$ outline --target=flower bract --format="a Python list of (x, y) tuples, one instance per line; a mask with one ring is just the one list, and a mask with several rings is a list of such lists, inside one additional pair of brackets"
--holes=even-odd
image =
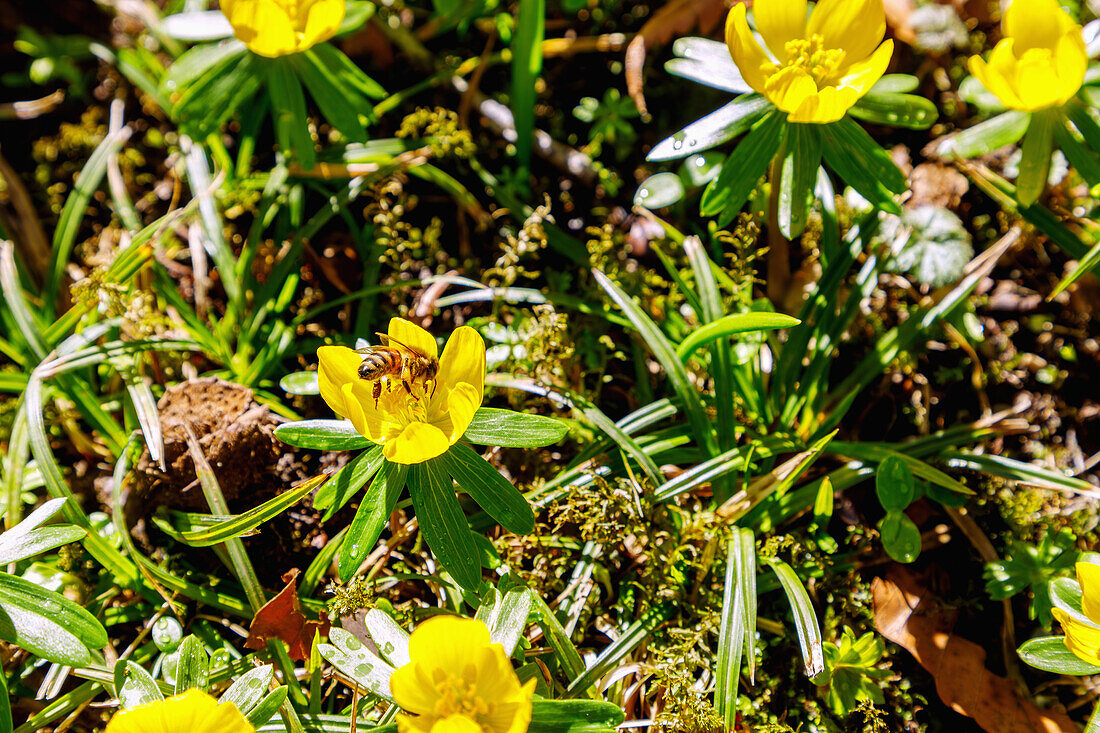
[(343, 20), (345, 12), (345, 0), (221, 0), (221, 8), (233, 28), (235, 36), (256, 54), (267, 57), (278, 57), (303, 51), (334, 36)]
[(1060, 608), (1052, 608), (1052, 613), (1062, 626), (1065, 633), (1065, 646), (1080, 659), (1100, 667), (1100, 565), (1086, 562), (1078, 562), (1075, 567), (1078, 580), (1081, 586), (1083, 594), (1082, 607), (1083, 619), (1072, 615)]
[(464, 326), (453, 331), (440, 357), (434, 339), (427, 331), (403, 319), (395, 318), (390, 321), (388, 335), (391, 344), (409, 347), (430, 360), (438, 360), (438, 373), (431, 381), (403, 378), (395, 374), (374, 382), (360, 378), (358, 371), (365, 357), (346, 346), (325, 346), (318, 349), (320, 394), (330, 408), (340, 416), (351, 421), (359, 433), (383, 447), (384, 457), (394, 463), (415, 464), (440, 456), (465, 433), (482, 401), (486, 366), (484, 341), (474, 329)]
[(1088, 61), (1082, 30), (1060, 6), (1056, 0), (1014, 0), (1002, 19), (1003, 38), (984, 61), (980, 56), (970, 57), (969, 65), (970, 72), (1009, 109), (1029, 112), (1061, 105), (1073, 97), (1082, 86)]
[(177, 696), (144, 704), (123, 711), (114, 716), (106, 727), (105, 733), (204, 733), (255, 733), (255, 729), (232, 703), (221, 704), (209, 694), (196, 689), (191, 689)]
[(413, 715), (398, 715), (400, 733), (524, 733), (530, 723), (534, 680), (521, 684), (502, 646), (491, 642), (488, 629), (482, 621), (439, 615), (419, 625), (409, 637), (410, 662), (393, 673), (390, 680), (391, 692), (399, 706)]
[(839, 120), (884, 75), (892, 54), (893, 41), (883, 41), (885, 30), (885, 14), (882, 0), (821, 0), (807, 17), (807, 0), (756, 0), (753, 5), (756, 27), (763, 45), (749, 27), (745, 4), (734, 5), (726, 19), (726, 41), (730, 52), (746, 83), (787, 114), (789, 121), (799, 123), (827, 123)]

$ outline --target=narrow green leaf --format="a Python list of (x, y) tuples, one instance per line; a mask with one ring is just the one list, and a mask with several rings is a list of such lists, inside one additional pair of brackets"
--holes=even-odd
[(258, 728), (268, 722), (275, 716), (286, 700), (288, 693), (288, 688), (284, 685), (267, 694), (246, 717), (251, 725)]
[(852, 117), (876, 124), (913, 129), (928, 129), (938, 118), (938, 111), (934, 103), (927, 98), (911, 94), (888, 92), (878, 92), (873, 90), (863, 96), (849, 112)]
[(646, 159), (650, 161), (674, 160), (718, 146), (742, 134), (751, 128), (772, 106), (761, 94), (746, 94), (694, 122), (660, 142), (647, 154)]
[(939, 153), (943, 155), (957, 155), (964, 158), (971, 158), (985, 155), (1004, 146), (1013, 144), (1020, 140), (1027, 130), (1031, 115), (1025, 112), (1015, 111), (1008, 111), (973, 126), (949, 138), (940, 146)]
[(308, 371), (304, 372), (293, 372), (282, 377), (279, 382), (280, 388), (289, 394), (304, 396), (312, 396), (320, 394), (318, 383), (318, 374), (314, 371)]
[(269, 664), (251, 670), (237, 678), (229, 688), (218, 698), (221, 704), (230, 703), (234, 704), (242, 714), (248, 715), (261, 701), (274, 679), (274, 666)]
[(308, 420), (282, 424), (275, 429), (275, 436), (285, 443), (293, 447), (332, 451), (357, 450), (371, 445), (371, 441), (357, 432), (351, 422), (343, 420)]
[(804, 669), (806, 676), (812, 678), (824, 671), (824, 662), (821, 633), (812, 603), (804, 586), (797, 574), (788, 564), (777, 558), (763, 558), (775, 573), (791, 606), (804, 663)]
[(681, 362), (686, 363), (697, 350), (716, 340), (739, 334), (750, 333), (793, 327), (801, 323), (798, 319), (785, 314), (761, 311), (728, 315), (694, 330), (675, 350)]
[(532, 714), (527, 733), (612, 733), (622, 724), (624, 717), (621, 707), (611, 703), (593, 700), (559, 700), (537, 699), (532, 701)]
[(462, 490), (469, 494), (489, 515), (508, 531), (521, 535), (533, 532), (535, 519), (530, 506), (518, 489), (469, 447), (457, 442), (452, 448), (437, 459)]
[(560, 442), (569, 432), (569, 426), (554, 418), (517, 412), (510, 410), (495, 408), (479, 407), (461, 440), (474, 444), (501, 447), (515, 447), (530, 448), (546, 446)]
[(310, 50), (304, 53), (296, 54), (289, 57), (296, 73), (301, 82), (307, 89), (325, 118), (351, 142), (366, 142), (367, 134), (359, 120), (354, 106), (348, 102), (354, 96), (343, 84), (337, 74), (322, 64), (318, 56)]
[(512, 110), (516, 132), (516, 157), (521, 169), (527, 169), (530, 163), (534, 132), (534, 114), (537, 80), (542, 68), (542, 54), (541, 45), (544, 38), (546, 7), (545, 0), (519, 0), (518, 15), (512, 43), (511, 86)]
[(510, 656), (514, 651), (522, 635), (534, 605), (531, 596), (533, 591), (523, 586), (510, 588), (503, 593), (494, 589), (493, 604), (484, 604), (477, 609), (476, 617), (489, 627), (491, 640), (502, 645), (506, 654)]
[(1029, 206), (1037, 202), (1046, 187), (1050, 171), (1055, 126), (1061, 123), (1060, 114), (1052, 110), (1043, 110), (1031, 114), (1031, 119), (1021, 145), (1021, 157), (1016, 184), (1018, 201), (1024, 206)]
[(779, 185), (778, 215), (781, 232), (789, 239), (800, 236), (807, 223), (809, 206), (814, 194), (818, 170), (820, 166), (822, 146), (818, 125), (791, 123), (789, 129), (788, 136), (778, 182), (772, 181), (772, 185)]
[(314, 508), (326, 510), (321, 520), (326, 522), (339, 510), (375, 475), (382, 465), (384, 460), (381, 446), (375, 446), (362, 452), (331, 475), (328, 481), (318, 489), (313, 502)]
[(124, 710), (164, 699), (155, 679), (141, 666), (130, 660), (119, 660), (116, 665), (114, 677), (116, 681), (116, 690), (115, 695), (119, 700), (121, 709)]
[(279, 146), (287, 156), (296, 158), (305, 169), (312, 169), (316, 158), (313, 139), (309, 131), (306, 103), (301, 84), (290, 68), (290, 61), (285, 58), (273, 59), (268, 68), (268, 90), (271, 98), (273, 121)]
[(657, 326), (633, 299), (620, 289), (618, 285), (599, 270), (592, 270), (593, 277), (626, 315), (663, 368), (687, 415), (694, 437), (710, 457), (719, 453), (715, 432), (698, 393), (671, 344)]
[(100, 622), (87, 611), (60, 594), (42, 588), (21, 578), (0, 572), (0, 638), (18, 646), (44, 659), (67, 666), (88, 666), (94, 661), (89, 650), (102, 648), (107, 642), (107, 634)]
[(654, 631), (672, 615), (673, 605), (668, 603), (662, 603), (647, 611), (636, 621), (621, 630), (619, 636), (598, 655), (584, 673), (570, 682), (565, 696), (574, 697), (585, 693), (589, 687), (609, 671), (618, 665), (621, 660), (640, 645)]
[(826, 164), (868, 201), (891, 213), (900, 214), (900, 208), (893, 198), (893, 194), (900, 194), (908, 188), (906, 178), (889, 156), (869, 134), (853, 120), (845, 118), (837, 122), (822, 126), (823, 153)]
[(1033, 667), (1047, 672), (1077, 676), (1090, 676), (1100, 674), (1100, 666), (1090, 664), (1077, 656), (1067, 648), (1064, 636), (1049, 636), (1031, 639), (1020, 646), (1017, 652), (1021, 660)]
[(653, 210), (663, 208), (676, 203), (685, 195), (684, 183), (678, 174), (670, 172), (662, 172), (649, 177), (642, 182), (635, 194), (632, 205), (641, 206)]
[(193, 634), (184, 638), (177, 652), (178, 656), (176, 671), (175, 693), (179, 694), (193, 688), (201, 690), (205, 689), (209, 683), (209, 657), (200, 638)]
[(321, 655), (337, 669), (367, 692), (392, 702), (389, 683), (394, 669), (374, 654), (350, 633), (340, 627), (333, 627), (330, 631), (330, 644), (321, 644), (318, 648)]
[(481, 571), (477, 547), (472, 537), (468, 523), (456, 496), (451, 479), (441, 461), (435, 459), (410, 466), (408, 481), (411, 496), (422, 534), (441, 564), (463, 588), (475, 592), (481, 580)]
[(766, 170), (770, 162), (783, 143), (788, 126), (783, 113), (772, 111), (757, 122), (727, 158), (718, 177), (711, 182), (704, 191), (700, 206), (700, 213), (704, 216), (713, 216), (724, 211), (739, 211), (749, 197)]
[(338, 575), (343, 583), (350, 579), (376, 544), (391, 515), (403, 489), (409, 472), (406, 466), (383, 461), (370, 487), (365, 493), (341, 547), (338, 563)]
[(202, 547), (223, 543), (247, 533), (291, 507), (316, 488), (329, 479), (328, 475), (319, 475), (305, 481), (268, 501), (241, 514), (226, 518), (209, 528), (182, 533), (182, 540), (193, 546)]

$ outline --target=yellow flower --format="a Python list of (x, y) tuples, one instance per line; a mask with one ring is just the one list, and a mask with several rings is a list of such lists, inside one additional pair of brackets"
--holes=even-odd
[(189, 733), (255, 733), (255, 729), (232, 703), (219, 704), (217, 700), (204, 692), (192, 689), (174, 697), (141, 705), (121, 712), (114, 716), (106, 727), (105, 733), (179, 733), (185, 731)]
[(789, 121), (797, 123), (827, 123), (839, 120), (884, 74), (892, 54), (893, 41), (881, 42), (886, 31), (883, 0), (820, 0), (807, 20), (807, 0), (756, 0), (753, 5), (756, 25), (766, 47), (759, 44), (748, 24), (745, 3), (735, 5), (728, 14), (725, 33), (730, 53), (748, 85), (789, 115)]
[(303, 51), (334, 36), (343, 20), (345, 12), (345, 0), (221, 0), (221, 8), (234, 30), (234, 35), (256, 54), (267, 57), (276, 57)]
[(363, 356), (344, 346), (325, 346), (318, 349), (320, 394), (330, 408), (340, 416), (351, 421), (359, 433), (383, 447), (383, 454), (391, 462), (405, 464), (419, 463), (441, 455), (465, 433), (482, 401), (486, 368), (484, 340), (471, 327), (460, 327), (453, 332), (439, 358), (435, 340), (427, 331), (403, 319), (395, 318), (390, 321), (388, 335), (393, 342), (410, 347), (439, 362), (439, 371), (434, 381), (406, 380), (411, 390), (407, 390), (399, 377), (384, 377), (378, 400), (374, 395), (376, 383), (359, 378), (358, 369), (363, 361)]
[(1081, 659), (1091, 664), (1100, 666), (1100, 565), (1086, 562), (1078, 562), (1075, 566), (1078, 580), (1083, 592), (1082, 611), (1087, 620), (1076, 617), (1059, 608), (1053, 608), (1052, 613), (1062, 626), (1065, 633), (1065, 644), (1068, 649)]
[(1003, 39), (994, 47), (987, 62), (979, 56), (970, 57), (969, 65), (970, 72), (1009, 109), (1029, 112), (1063, 104), (1073, 97), (1082, 86), (1088, 61), (1082, 30), (1061, 8), (1056, 0), (1014, 0), (1002, 18)]
[(481, 621), (450, 616), (437, 616), (419, 625), (409, 637), (410, 662), (393, 673), (390, 680), (391, 693), (400, 707), (416, 715), (398, 715), (399, 733), (525, 733), (530, 722), (532, 706), (531, 701), (535, 679), (522, 686), (501, 644), (491, 643), (488, 627)]

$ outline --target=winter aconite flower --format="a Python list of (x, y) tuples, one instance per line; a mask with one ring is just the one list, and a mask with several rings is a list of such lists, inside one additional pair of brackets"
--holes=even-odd
[(972, 74), (1008, 108), (1028, 112), (1063, 105), (1077, 93), (1083, 83), (1088, 61), (1082, 30), (1060, 6), (1056, 0), (1014, 0), (1002, 18), (1003, 39), (995, 46), (987, 61), (978, 56), (970, 57), (969, 68)]
[(180, 731), (191, 733), (255, 733), (255, 729), (232, 703), (219, 704), (215, 698), (197, 689), (191, 689), (177, 696), (152, 702), (122, 711), (113, 717), (106, 727), (105, 733), (176, 733)]
[(788, 115), (788, 121), (798, 123), (827, 123), (840, 120), (872, 87), (883, 75), (892, 56), (893, 42), (884, 41), (885, 18), (883, 0), (820, 0), (807, 20), (807, 0), (756, 0), (753, 5), (756, 27), (766, 46), (761, 47), (748, 24), (745, 3), (734, 6), (727, 17), (725, 42), (746, 83)]
[(343, 20), (345, 12), (345, 0), (221, 0), (221, 8), (233, 28), (235, 36), (257, 55), (268, 57), (278, 57), (303, 51), (334, 36)]
[(440, 357), (434, 338), (425, 330), (403, 319), (395, 318), (390, 321), (387, 337), (390, 345), (399, 350), (411, 350), (421, 357), (438, 361), (438, 371), (433, 379), (408, 379), (396, 374), (374, 381), (361, 378), (359, 372), (365, 356), (345, 346), (325, 346), (318, 349), (320, 394), (332, 410), (352, 423), (360, 434), (383, 447), (383, 456), (393, 463), (417, 464), (442, 455), (465, 433), (482, 402), (486, 368), (484, 340), (471, 327), (461, 327), (453, 331)]
[(1086, 562), (1079, 562), (1075, 565), (1078, 581), (1082, 590), (1082, 616), (1072, 615), (1061, 608), (1053, 608), (1052, 613), (1062, 626), (1065, 633), (1065, 645), (1074, 655), (1091, 664), (1100, 666), (1100, 565)]
[(491, 642), (488, 627), (481, 621), (440, 615), (423, 623), (412, 632), (409, 641), (410, 662), (394, 672), (390, 679), (390, 690), (399, 706), (413, 715), (398, 715), (398, 724), (400, 733), (525, 733), (531, 720), (534, 679), (522, 686), (502, 646)]

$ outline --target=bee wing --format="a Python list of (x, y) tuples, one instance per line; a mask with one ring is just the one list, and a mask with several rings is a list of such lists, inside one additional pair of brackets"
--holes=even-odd
[(361, 355), (368, 355), (376, 352), (382, 347), (373, 345), (361, 348), (355, 349), (354, 352)]
[(426, 358), (428, 358), (426, 354), (419, 349), (415, 348), (387, 335), (379, 333), (378, 336), (383, 339), (382, 343), (388, 346), (392, 345), (400, 348), (409, 353)]

